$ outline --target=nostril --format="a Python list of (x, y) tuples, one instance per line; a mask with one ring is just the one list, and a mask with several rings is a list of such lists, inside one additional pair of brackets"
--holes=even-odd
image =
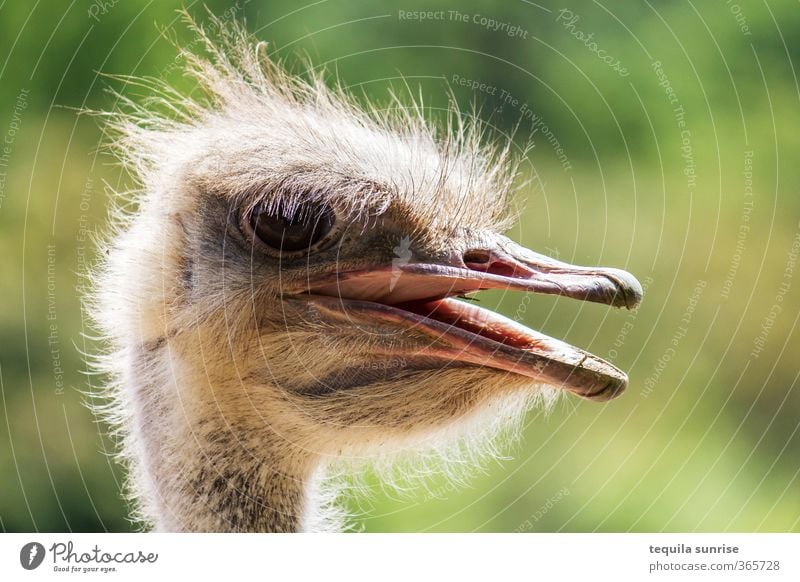
[(497, 256), (492, 251), (481, 249), (471, 249), (463, 253), (463, 260), (466, 267), (471, 270), (483, 272), (506, 277), (514, 277), (517, 273), (517, 267), (513, 261), (507, 260)]
[(480, 250), (473, 249), (466, 251), (463, 255), (463, 261), (468, 267), (473, 268), (471, 265), (487, 265), (490, 263), (492, 256), (490, 252), (485, 250)]

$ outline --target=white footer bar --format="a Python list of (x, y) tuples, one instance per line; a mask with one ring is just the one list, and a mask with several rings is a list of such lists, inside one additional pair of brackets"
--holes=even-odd
[(0, 580), (208, 580), (237, 582), (257, 576), (261, 580), (285, 579), (337, 581), (482, 580), (636, 580), (730, 580), (800, 581), (800, 534), (343, 534), (295, 535), (253, 534), (0, 534)]

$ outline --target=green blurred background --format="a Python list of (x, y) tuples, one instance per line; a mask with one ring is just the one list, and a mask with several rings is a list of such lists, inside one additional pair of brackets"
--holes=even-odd
[[(359, 528), (378, 531), (800, 531), (800, 364), (800, 274), (795, 263), (800, 249), (800, 95), (795, 64), (800, 58), (800, 8), (797, 2), (721, 1), (702, 3), (680, 1), (532, 3), (526, 0), (441, 2), (324, 0), (313, 2), (244, 0), (207, 2), (222, 19), (246, 18), (249, 29), (291, 63), (304, 53), (357, 91), (385, 103), (389, 87), (418, 86), (433, 114), (445, 105), (448, 84), (466, 111), (474, 102), (501, 133), (519, 126), (515, 140), (536, 144), (523, 170), (530, 179), (522, 219), (509, 235), (533, 248), (571, 262), (625, 267), (647, 286), (645, 305), (635, 314), (555, 298), (488, 295), (484, 302), (541, 330), (593, 351), (630, 372), (631, 386), (623, 397), (605, 405), (564, 398), (548, 416), (532, 411), (508, 461), (486, 463), (463, 488), (433, 479), (427, 489), (405, 494), (383, 491), (372, 479), (373, 493), (352, 502)], [(108, 86), (140, 99), (145, 94), (101, 74), (160, 76), (185, 85), (169, 36), (191, 43), (171, 1), (13, 2), (0, 0), (0, 407), (0, 528), (5, 531), (131, 531), (120, 493), (121, 471), (114, 463), (104, 428), (82, 404), (82, 392), (102, 379), (87, 375), (81, 352), (94, 349), (80, 307), (82, 273), (95, 256), (88, 233), (104, 229), (108, 188), (123, 189), (132, 183), (104, 150), (98, 120), (76, 114), (76, 108), (110, 109), (115, 105)], [(420, 10), (443, 11), (436, 20), (414, 21), (405, 13)], [(190, 12), (205, 20), (201, 4), (185, 3)], [(482, 89), (459, 84), (459, 78), (486, 84)]]

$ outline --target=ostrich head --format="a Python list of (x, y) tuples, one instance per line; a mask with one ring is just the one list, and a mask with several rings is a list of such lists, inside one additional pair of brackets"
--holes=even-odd
[(110, 415), (118, 427), (140, 520), (161, 530), (218, 531), (299, 531), (326, 527), (318, 487), (326, 466), (337, 460), (386, 455), (450, 439), (464, 438), (513, 419), (543, 391), (565, 391), (599, 402), (616, 396), (626, 387), (626, 375), (606, 361), (459, 298), (482, 289), (499, 289), (554, 294), (633, 309), (641, 299), (641, 286), (625, 271), (568, 265), (519, 246), (499, 233), (507, 226), (506, 201), (515, 173), (506, 148), (481, 145), (481, 128), (454, 115), (445, 133), (437, 135), (415, 107), (394, 106), (390, 112), (360, 108), (340, 91), (290, 76), (238, 28), (224, 30), (213, 42), (198, 29), (207, 56), (186, 55), (188, 69), (200, 83), (195, 96), (181, 96), (160, 84), (146, 105), (132, 104), (112, 120), (123, 156), (141, 183), (130, 211), (121, 213), (97, 277), (97, 290), (91, 309), (113, 349), (102, 361), (112, 376)]

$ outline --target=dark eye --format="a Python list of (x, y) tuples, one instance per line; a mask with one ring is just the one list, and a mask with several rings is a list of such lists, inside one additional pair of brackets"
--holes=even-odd
[(324, 204), (306, 204), (296, 208), (291, 212), (279, 212), (271, 211), (264, 205), (258, 205), (249, 212), (248, 221), (253, 234), (257, 238), (265, 245), (275, 250), (286, 252), (294, 252), (308, 250), (323, 239), (331, 230), (335, 221), (335, 214), (329, 206)]

